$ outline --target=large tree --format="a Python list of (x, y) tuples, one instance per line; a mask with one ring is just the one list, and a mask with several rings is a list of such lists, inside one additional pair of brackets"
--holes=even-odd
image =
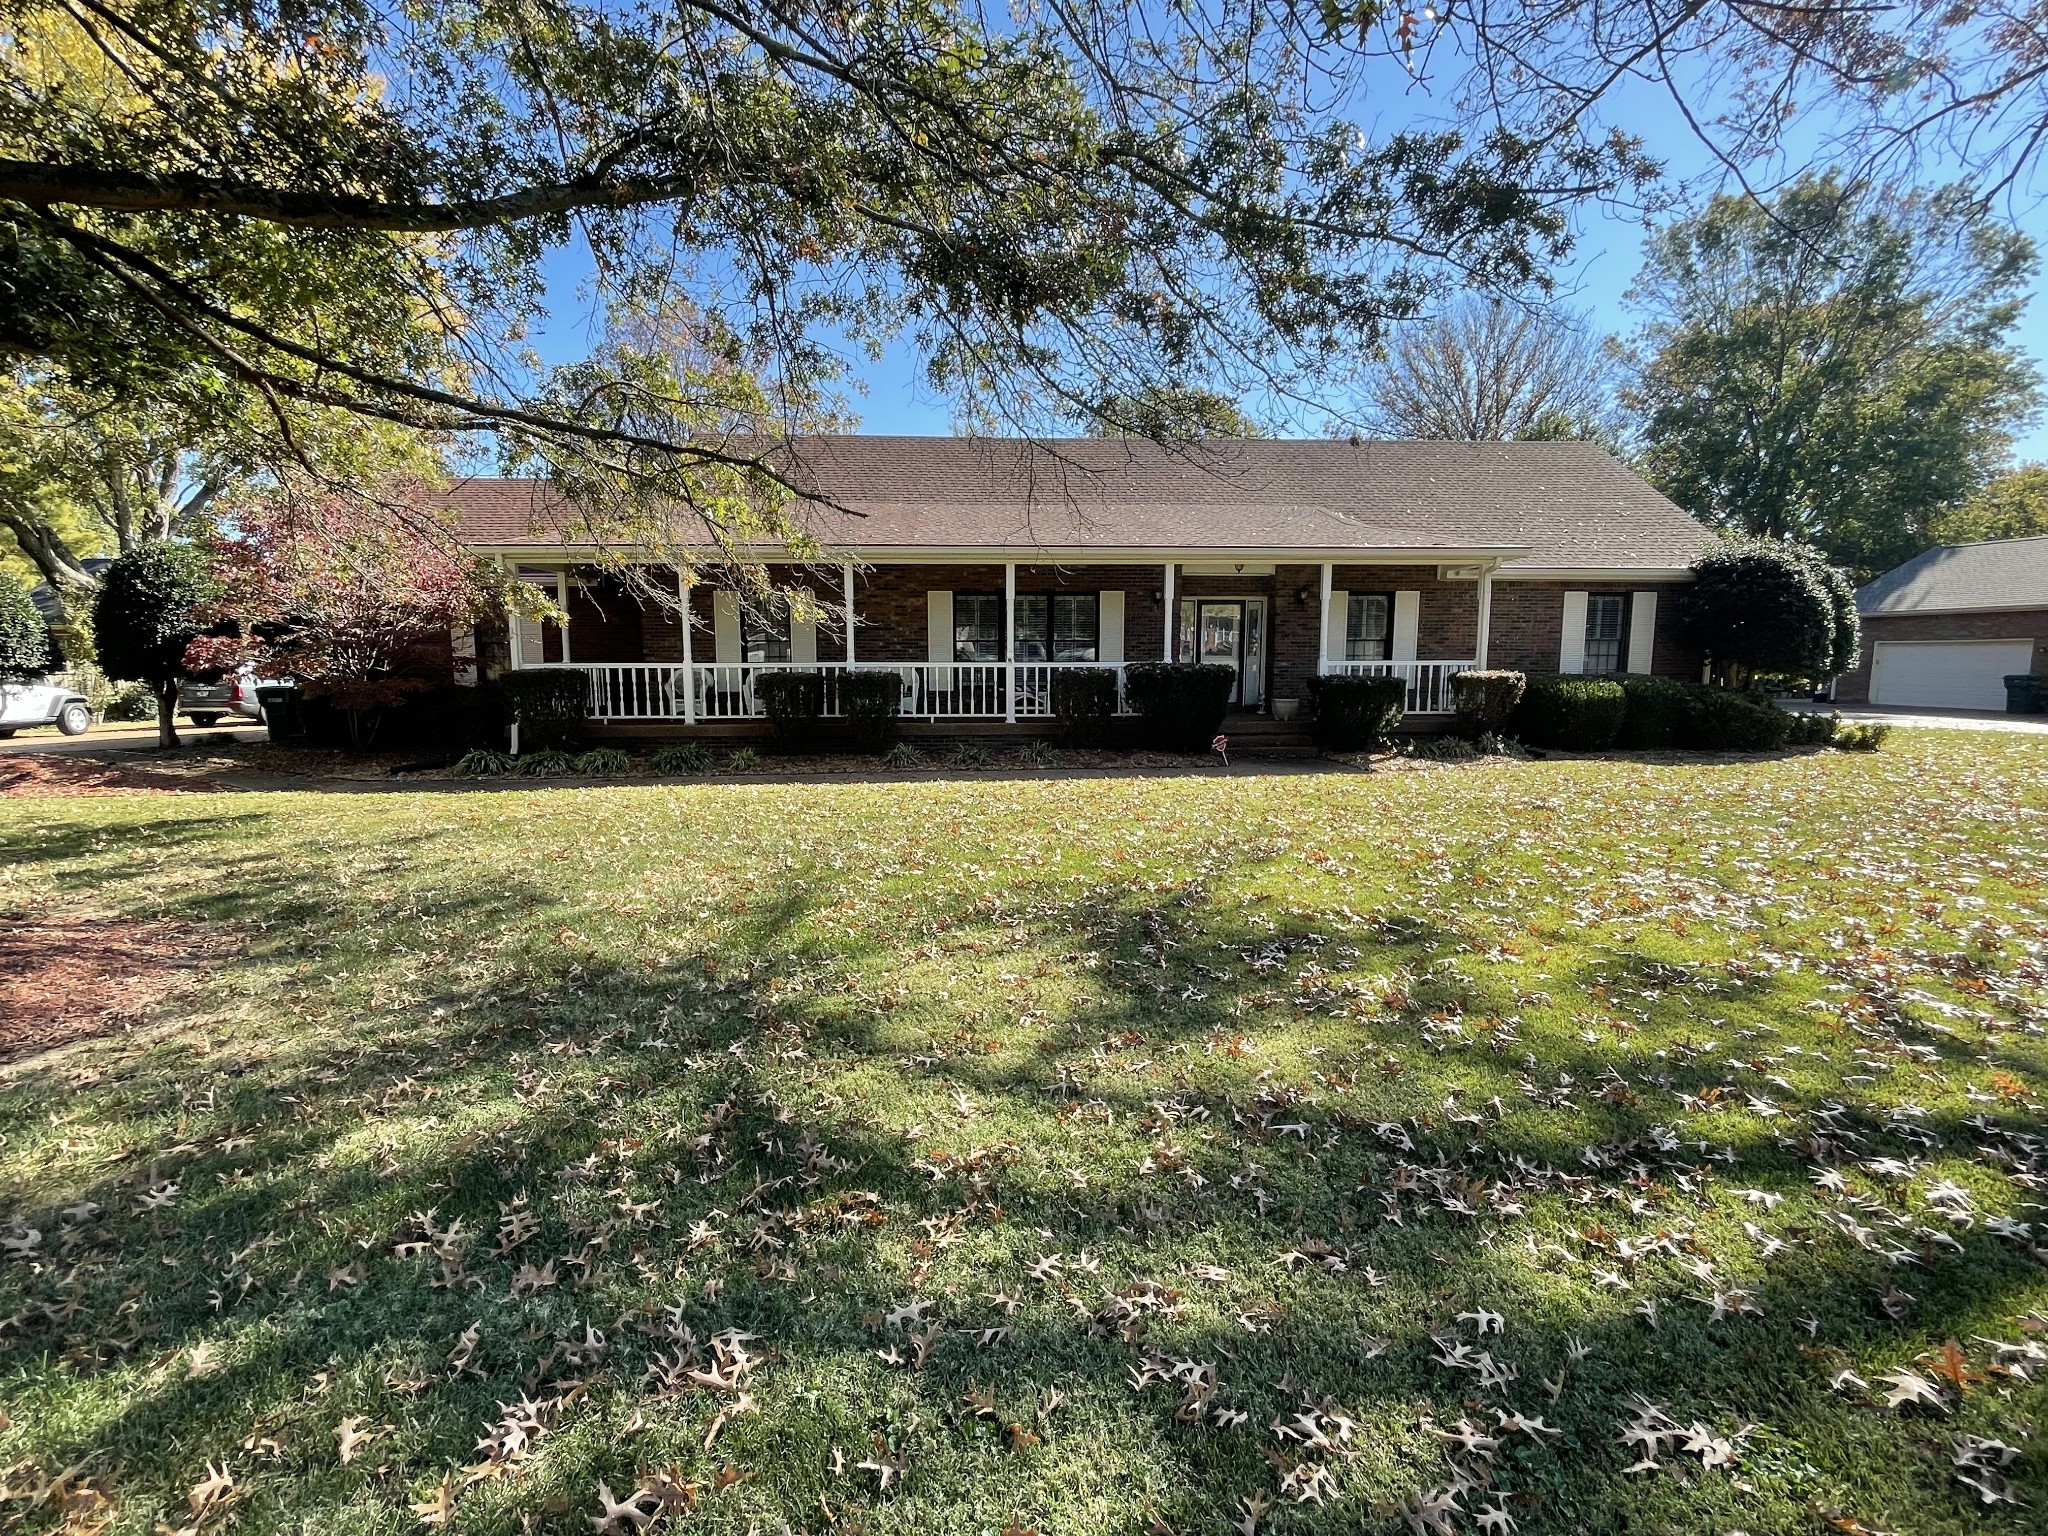
[(1943, 513), (1935, 524), (1935, 536), (1944, 544), (2048, 536), (2048, 464), (2030, 463), (2000, 473), (1959, 506)]
[[(2028, 110), (2042, 88), (2029, 39), (1968, 9), (1785, 8), (1728, 0), (1410, 10), (1376, 1), (1229, 0), (1163, 8), (1098, 0), (1017, 10), (976, 0), (884, 0), (879, 4), (482, 0), (458, 7), (311, 0), (275, 8), (227, 0), (0, 0), (0, 348), (54, 367), (68, 382), (146, 398), (166, 381), (252, 392), (289, 443), (298, 411), (355, 411), (430, 431), (496, 435), (512, 463), (550, 471), (595, 507), (598, 537), (680, 530), (696, 538), (788, 533), (783, 498), (808, 480), (780, 439), (827, 413), (842, 349), (904, 344), (971, 422), (1074, 423), (1148, 386), (1300, 400), (1449, 288), (1523, 291), (1567, 248), (1571, 213), (1590, 198), (1634, 193), (1654, 169), (1608, 96), (1619, 81), (1712, 78), (1724, 151), (1740, 163), (1771, 149), (1788, 99), (1836, 98), (1873, 132), (1921, 109), (1994, 142), (1986, 123)], [(689, 346), (647, 348), (624, 325), (586, 362), (559, 373), (531, 367), (519, 344), (542, 313), (547, 260), (571, 245), (588, 250), (598, 314), (669, 313), (686, 297), (702, 323)], [(1400, 128), (1372, 128), (1392, 91), (1410, 92)], [(2015, 139), (1991, 158), (2018, 164), (2030, 142)]]
[(2037, 374), (2008, 340), (2037, 260), (2032, 243), (1959, 188), (1895, 194), (1827, 177), (1803, 178), (1767, 204), (1727, 194), (1653, 235), (1632, 298), (1646, 316), (1635, 342), (1629, 400), (1640, 413), (1644, 468), (1671, 498), (1717, 526), (1756, 536), (1802, 540), (1865, 578), (1929, 546), (1940, 517), (1970, 496), (2006, 457), (2015, 431), (2037, 406)]
[(1537, 437), (1578, 437), (1614, 441), (1613, 369), (1599, 340), (1577, 317), (1552, 308), (1469, 294), (1440, 311), (1400, 326), (1367, 387), (1368, 419), (1376, 431), (1393, 438), (1443, 439), (1472, 442)]

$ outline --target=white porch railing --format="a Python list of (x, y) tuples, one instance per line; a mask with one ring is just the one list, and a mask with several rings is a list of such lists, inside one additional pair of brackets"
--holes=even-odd
[(964, 663), (820, 662), (806, 663), (571, 663), (590, 674), (593, 718), (604, 721), (660, 720), (717, 722), (761, 718), (766, 712), (757, 696), (756, 680), (767, 673), (798, 671), (823, 675), (825, 716), (841, 716), (838, 681), (850, 671), (895, 675), (900, 681), (899, 714), (918, 719), (1011, 719), (1043, 719), (1052, 716), (1052, 678), (1058, 670), (1102, 668), (1117, 673), (1119, 713), (1128, 713), (1122, 664), (1070, 663)]
[(1325, 669), (1331, 675), (1401, 677), (1407, 686), (1405, 709), (1409, 715), (1446, 714), (1454, 712), (1455, 707), (1449, 680), (1458, 673), (1476, 670), (1477, 661), (1331, 661)]
[[(1022, 662), (1000, 663), (855, 662), (781, 663), (642, 663), (571, 663), (590, 674), (593, 718), (603, 721), (651, 720), (715, 722), (754, 719), (765, 716), (754, 685), (763, 674), (787, 671), (814, 672), (824, 677), (824, 715), (842, 715), (837, 681), (849, 671), (895, 674), (900, 680), (899, 714), (913, 719), (1043, 719), (1052, 717), (1052, 679), (1058, 670), (1103, 667), (1118, 674), (1118, 714), (1132, 713), (1125, 693), (1123, 664)], [(1399, 676), (1407, 684), (1406, 713), (1413, 715), (1453, 713), (1450, 678), (1477, 665), (1470, 661), (1332, 661), (1327, 668), (1330, 674)]]

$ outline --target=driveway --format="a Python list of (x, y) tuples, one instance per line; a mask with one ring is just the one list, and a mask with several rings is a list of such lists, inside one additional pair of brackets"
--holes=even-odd
[[(99, 723), (79, 737), (64, 737), (52, 726), (25, 729), (11, 739), (0, 740), (0, 756), (13, 752), (33, 752), (75, 756), (98, 755), (115, 749), (154, 750), (157, 739), (157, 726), (153, 723)], [(178, 725), (179, 740), (188, 746), (204, 747), (265, 740), (266, 728), (251, 722), (236, 727), (225, 724), (202, 728), (182, 721)]]
[[(1870, 706), (1846, 706), (1838, 709), (1844, 721), (1881, 722), (1901, 727), (1999, 731), (2026, 734), (2048, 734), (2048, 715), (2022, 716), (1997, 712), (1964, 710), (1938, 711)], [(1805, 712), (1828, 713), (1832, 707), (1824, 703), (1790, 706)]]

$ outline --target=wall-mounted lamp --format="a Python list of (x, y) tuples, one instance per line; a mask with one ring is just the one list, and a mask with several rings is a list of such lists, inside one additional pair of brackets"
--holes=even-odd
[(1299, 605), (1305, 606), (1310, 604), (1314, 596), (1314, 589), (1305, 585), (1297, 589), (1296, 600)]
[(1163, 591), (1160, 589), (1153, 589), (1150, 594), (1151, 602), (1156, 606), (1163, 604)]

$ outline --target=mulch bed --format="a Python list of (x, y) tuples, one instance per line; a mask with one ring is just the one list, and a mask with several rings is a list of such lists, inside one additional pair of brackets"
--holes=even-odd
[(229, 786), (202, 777), (123, 766), (92, 758), (44, 753), (20, 753), (0, 757), (0, 796), (25, 798), (134, 793), (186, 792), (220, 792)]
[(12, 1061), (64, 1044), (111, 1033), (136, 1019), (202, 963), (201, 944), (194, 930), (169, 922), (138, 923), (115, 919), (38, 919), (30, 917), (0, 923), (0, 1062)]

